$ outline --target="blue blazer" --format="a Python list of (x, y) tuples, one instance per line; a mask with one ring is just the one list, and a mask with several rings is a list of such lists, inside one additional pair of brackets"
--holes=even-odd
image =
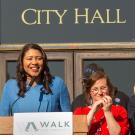
[(43, 85), (40, 83), (33, 87), (30, 87), (30, 88), (25, 94), (24, 98), (18, 96), (17, 94), (19, 90), (17, 83), (18, 82), (14, 79), (10, 79), (9, 82), (8, 80), (4, 87), (2, 96), (0, 104), (0, 116), (7, 116), (11, 114), (11, 113), (28, 112), (58, 112), (62, 111), (63, 112), (67, 112), (71, 111), (71, 108), (69, 95), (67, 87), (64, 82), (60, 77), (56, 76), (55, 76), (51, 84), (50, 85), (51, 91), (52, 89), (52, 94), (42, 93)]

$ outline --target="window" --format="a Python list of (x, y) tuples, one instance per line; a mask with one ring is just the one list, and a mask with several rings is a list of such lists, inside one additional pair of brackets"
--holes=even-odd
[(118, 87), (118, 89), (122, 91), (128, 95), (129, 96), (131, 96), (133, 93), (133, 87), (135, 84), (134, 70), (135, 68), (135, 51), (117, 51), (113, 50), (115, 51), (91, 51), (83, 52), (85, 51), (76, 52), (75, 55), (75, 75), (76, 73), (75, 82), (75, 97), (83, 92), (82, 87), (82, 77), (83, 67), (88, 64), (93, 62), (98, 64), (102, 67), (103, 67), (105, 71), (109, 76), (110, 79), (114, 86)]

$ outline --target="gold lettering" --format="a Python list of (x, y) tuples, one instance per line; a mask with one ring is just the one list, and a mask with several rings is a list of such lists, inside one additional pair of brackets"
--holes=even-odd
[(42, 10), (42, 13), (46, 12), (46, 24), (50, 24), (50, 12), (54, 12), (54, 10)]
[(126, 23), (126, 19), (123, 19), (123, 22), (120, 18), (120, 9), (116, 9), (117, 15), (117, 23)]
[[(102, 15), (98, 9), (95, 9), (95, 11), (92, 15), (91, 13), (90, 15), (89, 8), (84, 8), (82, 11), (78, 9), (80, 8), (76, 8), (74, 9), (75, 13), (75, 24), (80, 24), (80, 22), (86, 24), (93, 24), (98, 21), (100, 23), (105, 24), (103, 23), (110, 24), (122, 24), (126, 23), (127, 20), (123, 17), (123, 19), (120, 11), (120, 9), (116, 9), (111, 11), (110, 9), (105, 9), (103, 13), (102, 11)], [(43, 23), (45, 24), (49, 24), (53, 23), (53, 16), (57, 17), (58, 19), (58, 24), (62, 24), (64, 23), (64, 19), (65, 15), (66, 14), (68, 10), (44, 10), (46, 9), (40, 10), (29, 8), (30, 9), (26, 9), (22, 12), (21, 17), (22, 22), (27, 25), (35, 25), (35, 24), (39, 25)], [(112, 13), (113, 11), (113, 15)], [(82, 20), (83, 19), (85, 20)]]
[(80, 9), (76, 8), (75, 11), (75, 24), (78, 24), (79, 23), (78, 18), (80, 17), (84, 17), (85, 19), (85, 24), (88, 24), (89, 23), (88, 18), (88, 13), (89, 9), (87, 8), (85, 8), (85, 14), (79, 14), (78, 11)]
[(54, 13), (52, 14), (56, 15), (55, 14), (58, 16), (59, 20), (59, 24), (63, 24), (63, 19), (62, 21), (63, 17), (67, 11), (68, 10), (64, 10), (64, 11), (61, 16), (61, 14), (60, 14), (58, 10), (42, 10), (42, 13), (44, 13), (45, 11), (46, 15), (46, 24), (51, 24), (50, 19), (50, 14)]
[(41, 10), (37, 10), (37, 24), (41, 24), (41, 18), (40, 15), (41, 17), (40, 13), (41, 15)]
[(110, 18), (110, 9), (106, 9), (106, 23), (107, 23), (111, 24), (116, 23), (116, 19), (115, 21), (111, 21)]
[(25, 16), (29, 14), (29, 12), (34, 12), (32, 13), (36, 14), (36, 10), (34, 9), (27, 9), (23, 11), (21, 17), (22, 20), (24, 24), (28, 25), (32, 25), (37, 23), (35, 18), (33, 22), (28, 22), (25, 17)]
[(100, 23), (105, 23), (98, 9), (95, 11), (95, 13), (91, 21), (91, 23), (94, 23), (95, 19), (98, 19), (102, 22)]
[(57, 9), (56, 11), (57, 16), (58, 14), (59, 20), (59, 24), (63, 24), (63, 19), (62, 21), (63, 17), (67, 11), (68, 10), (64, 10), (64, 11), (61, 16), (58, 11)]

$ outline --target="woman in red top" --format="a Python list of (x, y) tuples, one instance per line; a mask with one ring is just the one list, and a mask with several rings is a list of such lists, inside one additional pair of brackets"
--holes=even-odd
[(114, 88), (110, 81), (108, 77), (104, 72), (100, 71), (90, 71), (92, 72), (91, 75), (87, 76), (83, 79), (84, 88), (85, 88), (87, 94), (90, 96), (91, 100), (91, 105), (87, 107), (81, 107), (77, 108), (74, 112), (75, 115), (87, 115), (87, 121), (89, 128), (89, 135), (128, 135), (129, 131), (129, 125), (127, 113), (125, 109), (121, 106), (118, 106), (112, 105), (112, 99), (114, 95)]

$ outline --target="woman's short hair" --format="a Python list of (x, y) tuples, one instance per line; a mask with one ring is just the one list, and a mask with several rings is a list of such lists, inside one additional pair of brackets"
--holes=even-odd
[(109, 94), (113, 99), (115, 92), (115, 87), (114, 87), (106, 73), (104, 72), (103, 68), (97, 68), (97, 67), (96, 65), (94, 69), (92, 65), (92, 67), (91, 69), (89, 65), (89, 69), (88, 67), (86, 71), (88, 71), (84, 73), (86, 74), (83, 74), (83, 87), (86, 93), (89, 94), (91, 88), (97, 80), (104, 78), (106, 79), (108, 88), (109, 90)]

